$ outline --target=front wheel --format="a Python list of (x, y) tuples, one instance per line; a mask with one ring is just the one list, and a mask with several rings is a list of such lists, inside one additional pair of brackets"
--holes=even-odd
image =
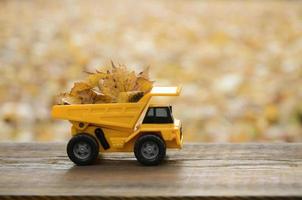
[(139, 137), (135, 143), (134, 152), (136, 158), (141, 164), (151, 166), (160, 164), (161, 162), (164, 158), (166, 154), (166, 147), (164, 142), (159, 136), (153, 135), (144, 135), (140, 137)]
[(97, 158), (99, 153), (99, 146), (95, 139), (91, 136), (86, 134), (81, 134), (73, 137), (69, 142), (67, 146), (67, 154), (71, 161), (78, 165), (89, 165), (93, 163)]

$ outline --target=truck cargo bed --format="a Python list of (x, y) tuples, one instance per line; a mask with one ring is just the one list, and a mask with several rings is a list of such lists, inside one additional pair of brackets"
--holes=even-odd
[(57, 105), (53, 107), (52, 114), (53, 118), (62, 119), (81, 122), (101, 125), (114, 126), (125, 128), (133, 128), (137, 121), (143, 111), (146, 104), (144, 103), (112, 103), (108, 104), (91, 104), (69, 105)]

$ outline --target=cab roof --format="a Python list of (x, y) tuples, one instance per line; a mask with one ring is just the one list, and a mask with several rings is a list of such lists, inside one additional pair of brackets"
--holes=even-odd
[(154, 103), (156, 104), (151, 103), (149, 106), (149, 108), (152, 107), (168, 107), (173, 106), (171, 104), (167, 104), (161, 103), (163, 104), (158, 103)]
[(153, 96), (179, 96), (181, 91), (181, 87), (180, 86), (172, 87), (160, 87), (157, 86), (153, 87), (150, 93)]

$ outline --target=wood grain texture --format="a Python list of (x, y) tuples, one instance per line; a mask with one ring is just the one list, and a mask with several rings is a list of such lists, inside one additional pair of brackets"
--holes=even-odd
[(114, 153), (103, 155), (96, 165), (81, 167), (75, 166), (68, 158), (65, 151), (65, 144), (61, 143), (0, 143), (0, 197), (7, 199), (14, 197), (28, 195), (37, 197), (46, 196), (50, 197), (65, 196), (90, 197), (95, 200), (99, 197), (159, 197), (163, 198), (176, 197), (259, 197), (297, 197), (302, 196), (302, 144), (186, 144), (182, 151), (168, 151), (168, 158), (162, 165), (154, 167), (144, 167), (137, 163), (133, 154), (122, 153)]

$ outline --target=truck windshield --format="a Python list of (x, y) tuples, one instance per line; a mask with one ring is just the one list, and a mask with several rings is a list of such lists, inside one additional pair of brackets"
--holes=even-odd
[(172, 118), (171, 108), (169, 107), (150, 107), (148, 110), (146, 115), (143, 121), (143, 123), (174, 123), (173, 116)]

